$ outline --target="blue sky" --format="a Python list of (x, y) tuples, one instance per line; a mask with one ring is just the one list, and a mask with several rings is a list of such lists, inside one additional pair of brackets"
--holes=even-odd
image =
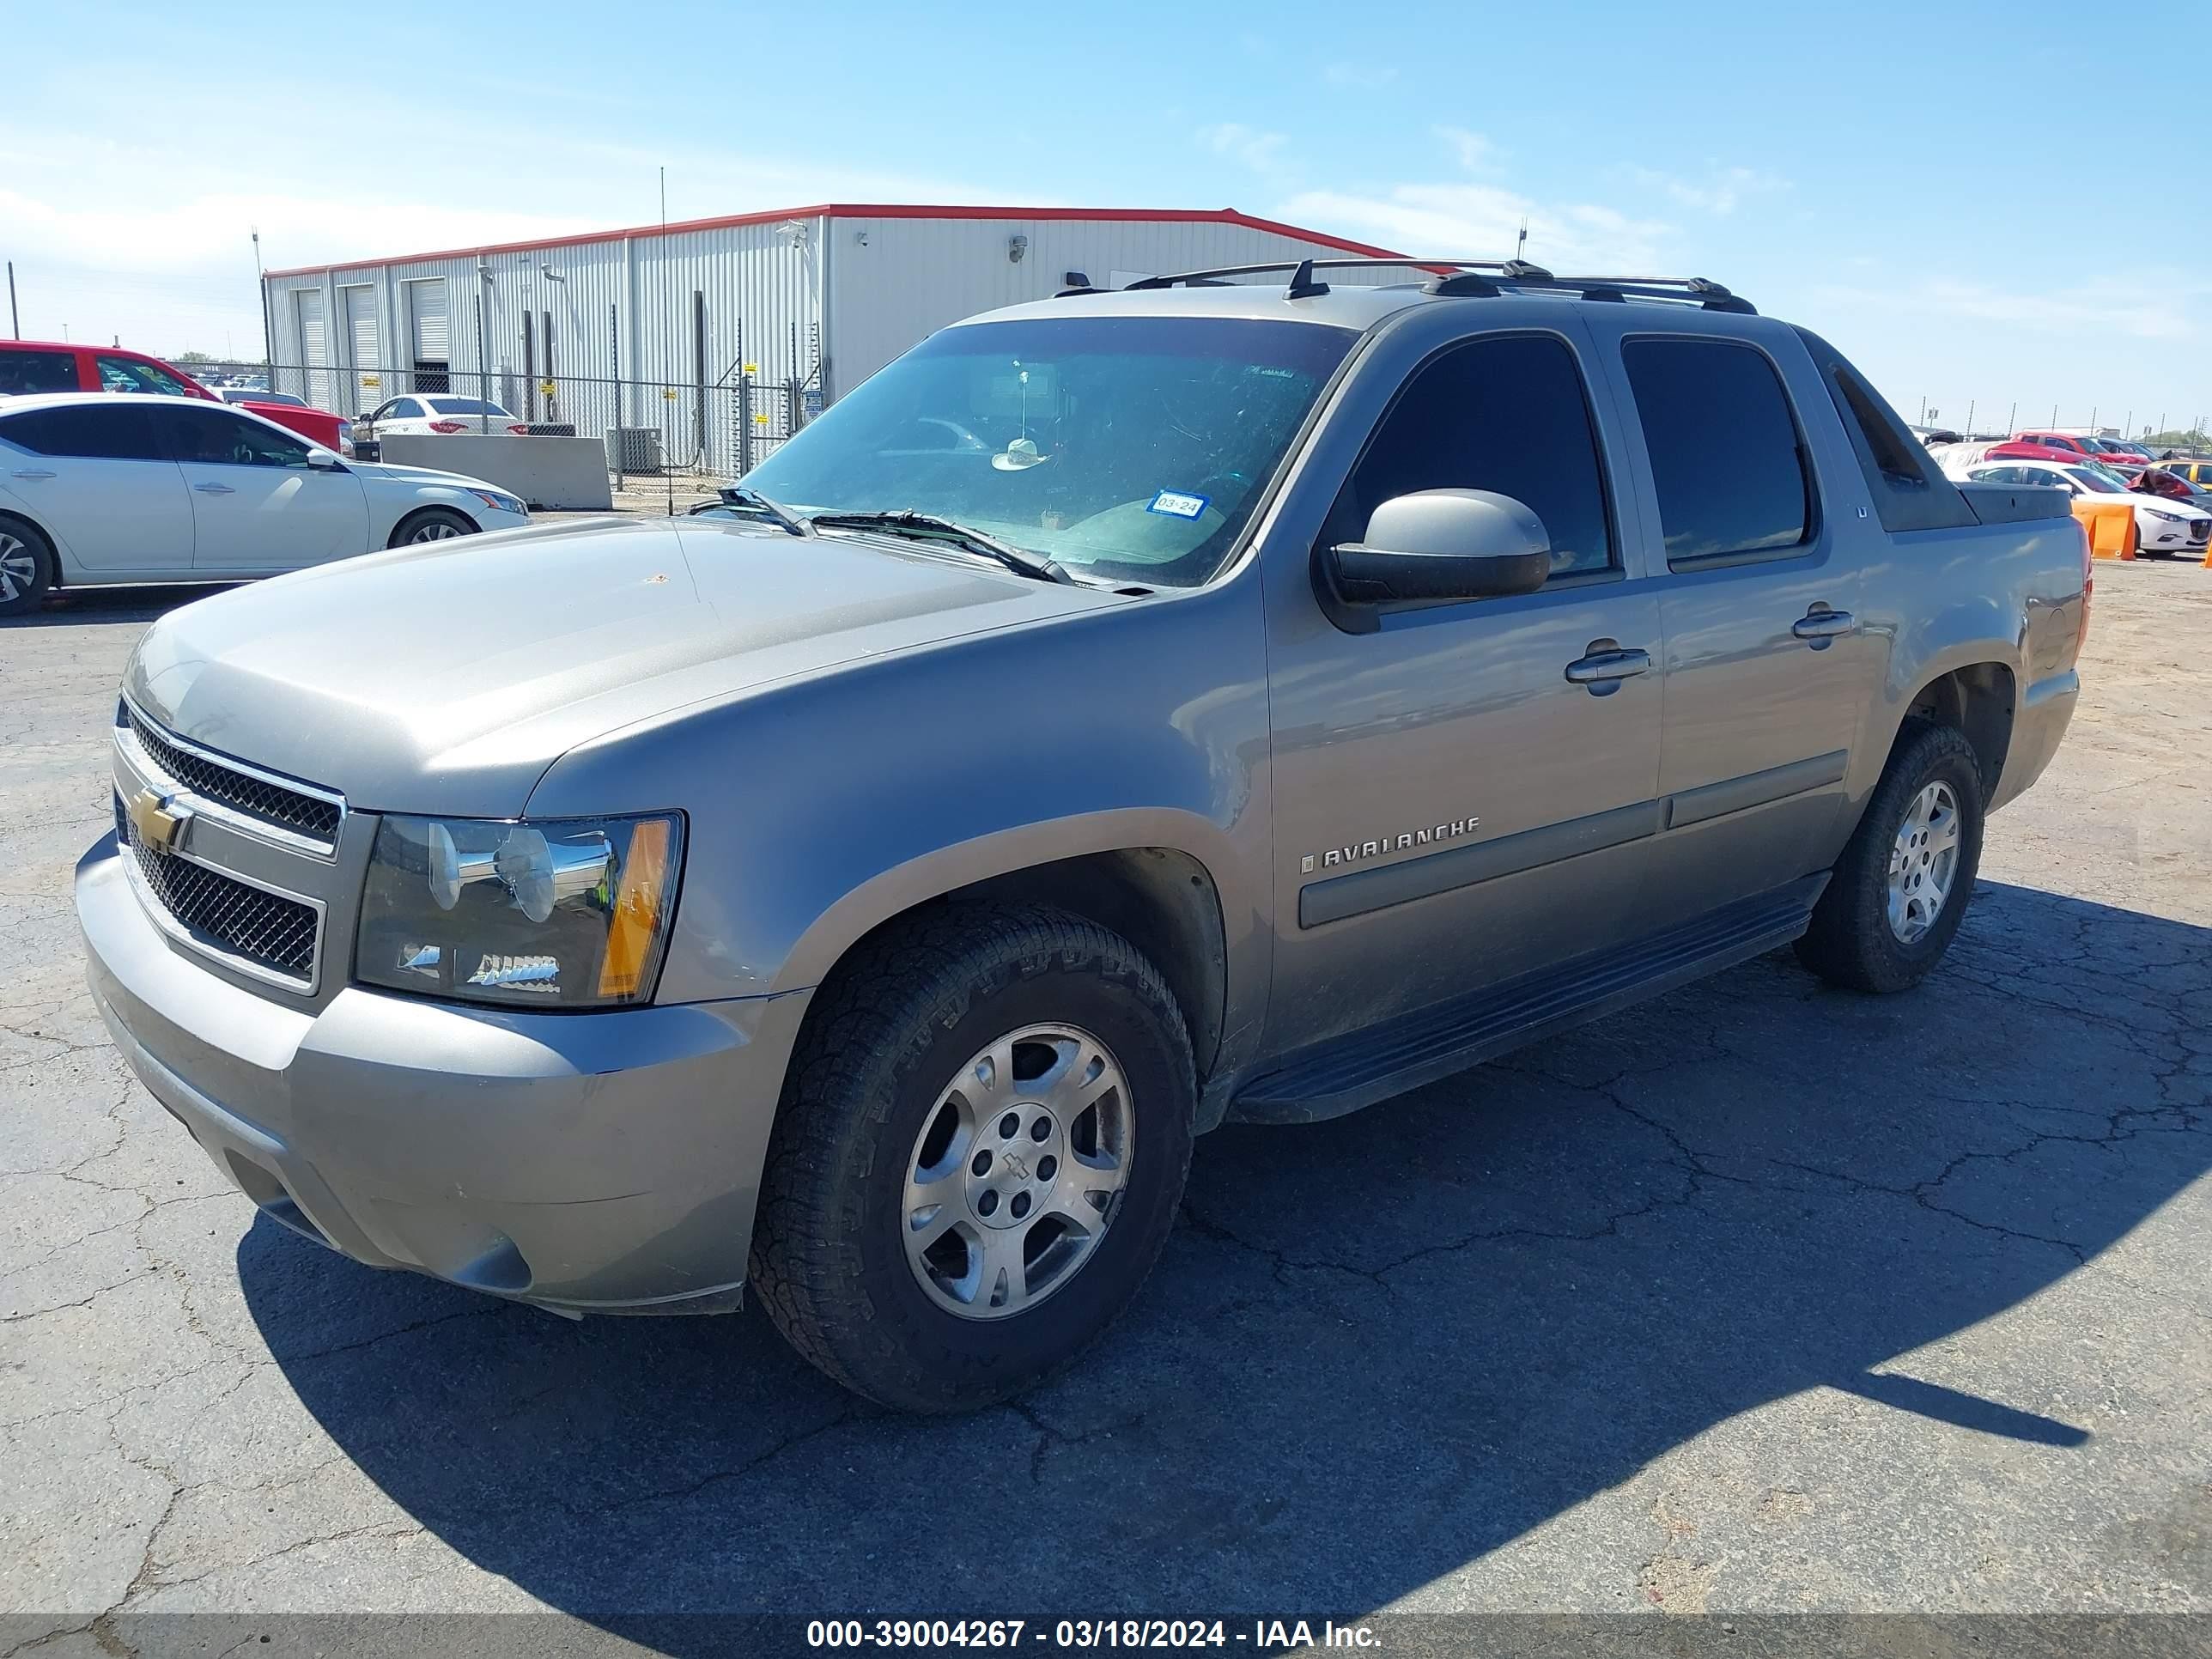
[[(669, 6), (261, 8), (37, 7), (0, 0), (10, 94), (0, 105), (0, 255), (15, 260), (26, 335), (110, 337), (157, 351), (251, 349), (259, 333), (249, 227), (274, 266), (648, 222), (658, 215), (655, 167), (666, 165), (672, 218), (840, 199), (1238, 208), (1418, 252), (1504, 253), (1525, 214), (1531, 258), (1560, 267), (1709, 275), (1828, 337), (1864, 367), (1910, 419), (1925, 398), (1948, 421), (2048, 420), (2185, 423), (2212, 404), (2212, 179), (2157, 161), (2212, 149), (2212, 114), (2191, 100), (2205, 20), (2202, 7), (2156, 0), (2106, 24), (1983, 5), (1285, 5)], [(2143, 101), (2163, 60), (2173, 92), (2165, 109)], [(433, 43), (416, 63), (396, 43)]]

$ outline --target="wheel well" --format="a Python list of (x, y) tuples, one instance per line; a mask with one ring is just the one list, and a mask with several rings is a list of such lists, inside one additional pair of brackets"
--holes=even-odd
[(482, 525), (464, 509), (446, 503), (429, 503), (410, 510), (395, 525), (387, 541), (387, 549), (400, 546), (409, 528), (420, 519), (430, 514), (448, 514), (461, 520), (471, 526), (471, 533), (481, 533)]
[(1958, 729), (1975, 750), (1986, 800), (1995, 795), (2008, 749), (2015, 710), (2014, 682), (2010, 670), (1997, 663), (1981, 663), (1951, 672), (1930, 682), (1917, 693), (1907, 708), (1907, 714)]
[(64, 586), (59, 547), (53, 537), (27, 515), (10, 510), (0, 509), (0, 523), (16, 525), (38, 538), (48, 553), (50, 591), (58, 591)]
[(1083, 855), (1010, 872), (964, 886), (888, 919), (870, 933), (870, 938), (934, 905), (978, 900), (1042, 902), (1081, 915), (1123, 936), (1157, 966), (1177, 1000), (1191, 1036), (1196, 1072), (1202, 1083), (1218, 1054), (1227, 994), (1225, 935), (1218, 894), (1210, 872), (1197, 860), (1172, 848), (1138, 848)]

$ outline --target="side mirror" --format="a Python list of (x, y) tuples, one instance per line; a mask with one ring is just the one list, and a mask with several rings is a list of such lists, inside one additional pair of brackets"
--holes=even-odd
[(1543, 585), (1551, 569), (1549, 536), (1534, 511), (1514, 498), (1486, 490), (1449, 489), (1419, 491), (1387, 500), (1374, 510), (1364, 541), (1330, 547), (1323, 556), (1330, 587), (1343, 606), (1369, 608), (1364, 623), (1340, 617), (1340, 623), (1368, 632), (1376, 624), (1371, 608), (1401, 604), (1506, 597), (1534, 592)]
[(342, 457), (329, 450), (319, 447), (311, 447), (307, 459), (309, 469), (325, 471), (341, 471), (345, 469)]

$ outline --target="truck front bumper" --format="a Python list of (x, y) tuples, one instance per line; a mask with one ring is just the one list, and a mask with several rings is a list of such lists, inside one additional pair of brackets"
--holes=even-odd
[(209, 969), (154, 926), (126, 876), (111, 835), (79, 862), (75, 890), (93, 995), (118, 1046), (149, 1089), (240, 1190), (274, 1220), (372, 1267), (404, 1268), (568, 1313), (716, 1312), (738, 1304), (772, 1115), (808, 994), (569, 1015), (469, 1009), (348, 986), (316, 1010), (279, 1004)]

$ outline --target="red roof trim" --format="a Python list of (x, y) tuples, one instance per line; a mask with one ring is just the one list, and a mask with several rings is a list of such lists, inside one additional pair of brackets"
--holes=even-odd
[(498, 244), (267, 270), (267, 278), (283, 278), (374, 266), (538, 251), (558, 247), (813, 218), (867, 218), (1226, 223), (1281, 235), (1362, 256), (1395, 258), (1395, 251), (1243, 213), (1235, 209), (1188, 210), (1012, 206), (830, 204), (621, 228)]

